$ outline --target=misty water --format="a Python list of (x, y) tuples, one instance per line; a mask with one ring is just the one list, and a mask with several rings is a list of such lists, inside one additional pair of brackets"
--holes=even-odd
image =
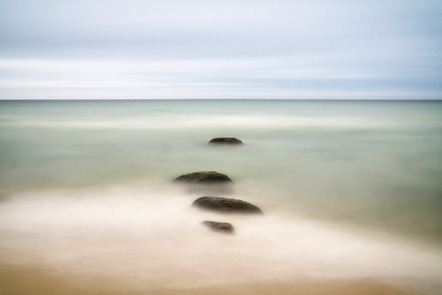
[[(94, 276), (115, 280), (141, 290), (147, 287), (185, 287), (261, 281), (275, 281), (305, 278), (374, 278), (431, 294), (441, 289), (442, 269), (442, 103), (437, 101), (168, 101), (1, 101), (0, 106), (0, 260), (3, 264), (40, 265), (58, 269), (67, 275)], [(192, 201), (205, 194), (243, 199), (259, 206), (265, 216), (224, 215), (191, 208)], [(208, 170), (229, 174), (235, 183), (224, 187), (191, 187), (170, 182), (183, 173)], [(205, 220), (231, 222), (236, 234), (228, 235), (212, 232), (200, 223)], [(245, 143), (241, 146), (213, 146), (206, 143), (217, 136), (235, 136)]]

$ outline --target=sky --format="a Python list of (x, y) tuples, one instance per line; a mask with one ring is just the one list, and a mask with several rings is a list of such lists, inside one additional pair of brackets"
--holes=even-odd
[(311, 0), (307, 1), (287, 0), (156, 0), (0, 0), (0, 99), (190, 99), (194, 98), (245, 99), (442, 99), (442, 0)]

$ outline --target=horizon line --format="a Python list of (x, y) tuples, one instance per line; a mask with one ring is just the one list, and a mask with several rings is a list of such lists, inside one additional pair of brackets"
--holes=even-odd
[(0, 101), (8, 102), (13, 101), (23, 101), (21, 102), (34, 101), (81, 101), (423, 101), (442, 101), (442, 98), (427, 98), (423, 99), (409, 98), (344, 98), (75, 98), (77, 99), (69, 98), (43, 98), (45, 99), (37, 98), (34, 99), (30, 98), (0, 98)]

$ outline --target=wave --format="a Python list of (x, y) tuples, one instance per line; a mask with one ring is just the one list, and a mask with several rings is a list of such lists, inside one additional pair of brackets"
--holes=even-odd
[(157, 129), (200, 128), (218, 127), (239, 128), (255, 127), (268, 128), (303, 128), (307, 127), (328, 128), (358, 128), (394, 126), (398, 127), (400, 124), (392, 120), (388, 122), (381, 122), (373, 118), (337, 117), (303, 117), (263, 115), (259, 116), (231, 115), (168, 115), (170, 116), (160, 117), (152, 116), (148, 118), (95, 118), (71, 119), (51, 117), (47, 118), (20, 118), (2, 117), (0, 121), (0, 126), (5, 127), (59, 128), (76, 129)]
[[(192, 287), (223, 284), (244, 283), (282, 279), (292, 280), (298, 278), (373, 278), (390, 281), (406, 286), (411, 284), (416, 288), (420, 284), (436, 290), (442, 286), (439, 279), (442, 272), (442, 250), (387, 235), (371, 232), (359, 227), (344, 226), (339, 223), (321, 221), (284, 213), (276, 208), (269, 208), (263, 203), (264, 216), (252, 216), (220, 215), (198, 210), (189, 206), (195, 196), (184, 192), (181, 187), (149, 186), (124, 186), (31, 192), (14, 196), (0, 204), (1, 261), (9, 263), (55, 265), (66, 272), (87, 275), (96, 274), (128, 284), (150, 283), (163, 287)], [(209, 231), (200, 223), (206, 219), (232, 222), (236, 230), (235, 235), (223, 235)]]

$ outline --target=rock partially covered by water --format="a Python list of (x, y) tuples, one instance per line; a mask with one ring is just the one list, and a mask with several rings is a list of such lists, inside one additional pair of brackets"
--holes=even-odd
[(214, 138), (209, 141), (210, 144), (221, 144), (238, 145), (243, 144), (243, 143), (240, 139), (232, 137), (216, 137), (218, 138)]
[(173, 180), (177, 182), (198, 183), (213, 183), (232, 182), (232, 181), (227, 175), (213, 171), (202, 171), (200, 172), (196, 172), (179, 176), (179, 177)]
[(242, 200), (229, 198), (217, 197), (208, 196), (204, 196), (199, 198), (193, 202), (192, 206), (204, 209), (216, 211), (226, 213), (242, 213), (259, 214), (263, 214), (260, 208), (252, 204)]
[(234, 228), (230, 223), (211, 221), (205, 221), (201, 224), (203, 224), (210, 228), (211, 230), (219, 232), (229, 233), (233, 233), (234, 232)]

